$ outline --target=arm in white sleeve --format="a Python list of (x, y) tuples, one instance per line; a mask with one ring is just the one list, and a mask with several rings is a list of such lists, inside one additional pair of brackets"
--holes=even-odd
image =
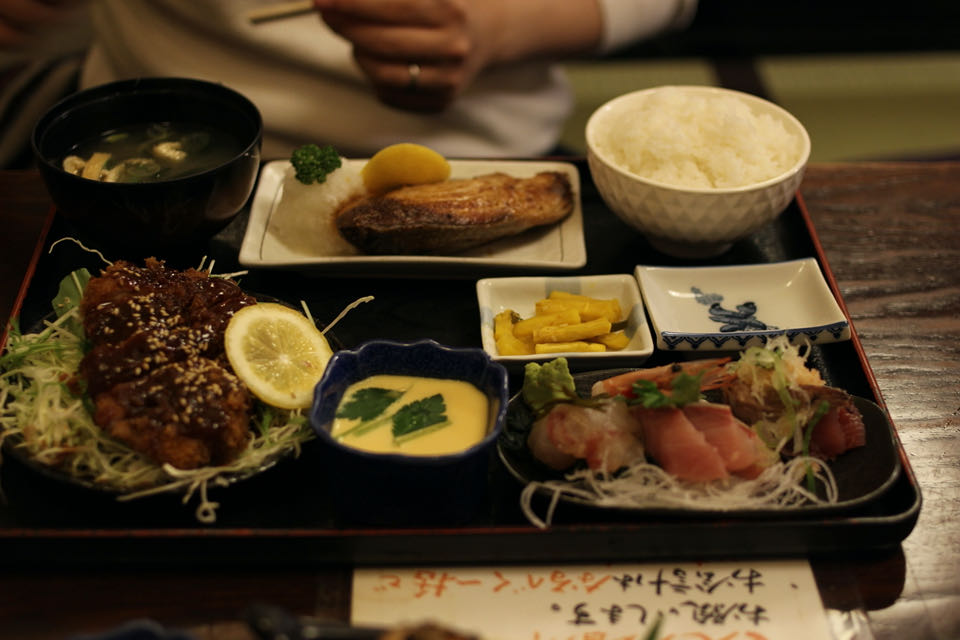
[(684, 28), (693, 20), (697, 7), (697, 0), (598, 0), (603, 18), (603, 35), (599, 52), (605, 53), (667, 31)]

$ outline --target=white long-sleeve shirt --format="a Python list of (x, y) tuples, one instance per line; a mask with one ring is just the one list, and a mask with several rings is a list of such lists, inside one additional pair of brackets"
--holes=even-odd
[[(371, 88), (353, 60), (350, 44), (328, 28), (316, 15), (306, 15), (252, 26), (246, 18), (248, 10), (265, 5), (264, 0), (99, 0), (91, 6), (94, 38), (81, 79), (82, 87), (139, 76), (186, 76), (220, 82), (246, 95), (259, 107), (265, 121), (264, 158), (286, 157), (294, 147), (309, 142), (334, 145), (343, 155), (361, 157), (398, 141), (422, 143), (450, 157), (522, 157), (543, 154), (555, 145), (574, 100), (560, 66), (544, 62), (526, 62), (485, 71), (444, 113), (424, 115), (391, 108), (376, 100)], [(600, 0), (605, 22), (601, 53), (685, 23), (693, 13), (695, 0)]]

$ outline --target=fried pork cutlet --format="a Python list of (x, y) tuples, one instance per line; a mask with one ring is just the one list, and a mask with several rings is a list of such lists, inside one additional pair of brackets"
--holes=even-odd
[(246, 446), (249, 435), (249, 414), (251, 399), (246, 387), (232, 374), (212, 360), (194, 356), (186, 360), (165, 365), (131, 381), (121, 383), (97, 396), (95, 420), (111, 436), (158, 462), (165, 462), (183, 470), (229, 462)]
[(167, 268), (163, 263), (153, 258), (148, 258), (143, 268), (121, 261), (110, 266), (98, 277), (91, 279), (86, 288), (80, 307), (85, 334), (94, 344), (121, 342), (134, 333), (143, 329), (165, 327), (170, 328), (187, 327), (195, 332), (192, 338), (202, 353), (208, 357), (217, 357), (222, 354), (223, 332), (233, 312), (256, 301), (231, 281), (220, 278), (211, 278), (206, 273), (191, 269), (180, 271)]
[(79, 376), (96, 405), (95, 420), (105, 431), (159, 463), (169, 463), (182, 469), (227, 462), (241, 450), (249, 434), (250, 393), (230, 371), (223, 349), (223, 332), (233, 312), (256, 301), (231, 281), (215, 278), (196, 270), (179, 271), (167, 268), (159, 261), (150, 257), (142, 268), (126, 262), (117, 262), (89, 281), (80, 305), (85, 332), (93, 346), (80, 363)]

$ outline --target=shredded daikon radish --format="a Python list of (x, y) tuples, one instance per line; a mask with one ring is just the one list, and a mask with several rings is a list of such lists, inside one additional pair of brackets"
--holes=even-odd
[[(838, 498), (837, 483), (830, 468), (820, 460), (807, 457), (797, 457), (785, 462), (779, 462), (767, 468), (755, 479), (734, 478), (706, 483), (684, 482), (655, 465), (640, 460), (614, 476), (596, 473), (588, 469), (578, 470), (567, 475), (565, 479), (528, 483), (521, 494), (521, 509), (530, 522), (541, 529), (549, 527), (560, 498), (565, 496), (602, 507), (633, 509), (669, 508), (718, 511), (779, 510), (835, 503)], [(551, 494), (546, 514), (541, 518), (533, 509), (533, 498), (540, 492)], [(824, 496), (819, 496), (805, 489), (803, 481), (811, 468), (817, 482), (824, 488)]]

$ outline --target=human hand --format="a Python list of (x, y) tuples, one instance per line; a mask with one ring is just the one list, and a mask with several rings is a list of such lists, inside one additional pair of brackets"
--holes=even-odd
[(429, 112), (442, 110), (467, 88), (482, 69), (494, 63), (498, 37), (497, 27), (505, 0), (314, 0), (315, 5), (330, 28), (352, 43), (355, 60), (383, 102), (404, 109)]
[(35, 32), (43, 27), (61, 21), (81, 0), (0, 0), (0, 49), (11, 49), (22, 45), (29, 41)]

